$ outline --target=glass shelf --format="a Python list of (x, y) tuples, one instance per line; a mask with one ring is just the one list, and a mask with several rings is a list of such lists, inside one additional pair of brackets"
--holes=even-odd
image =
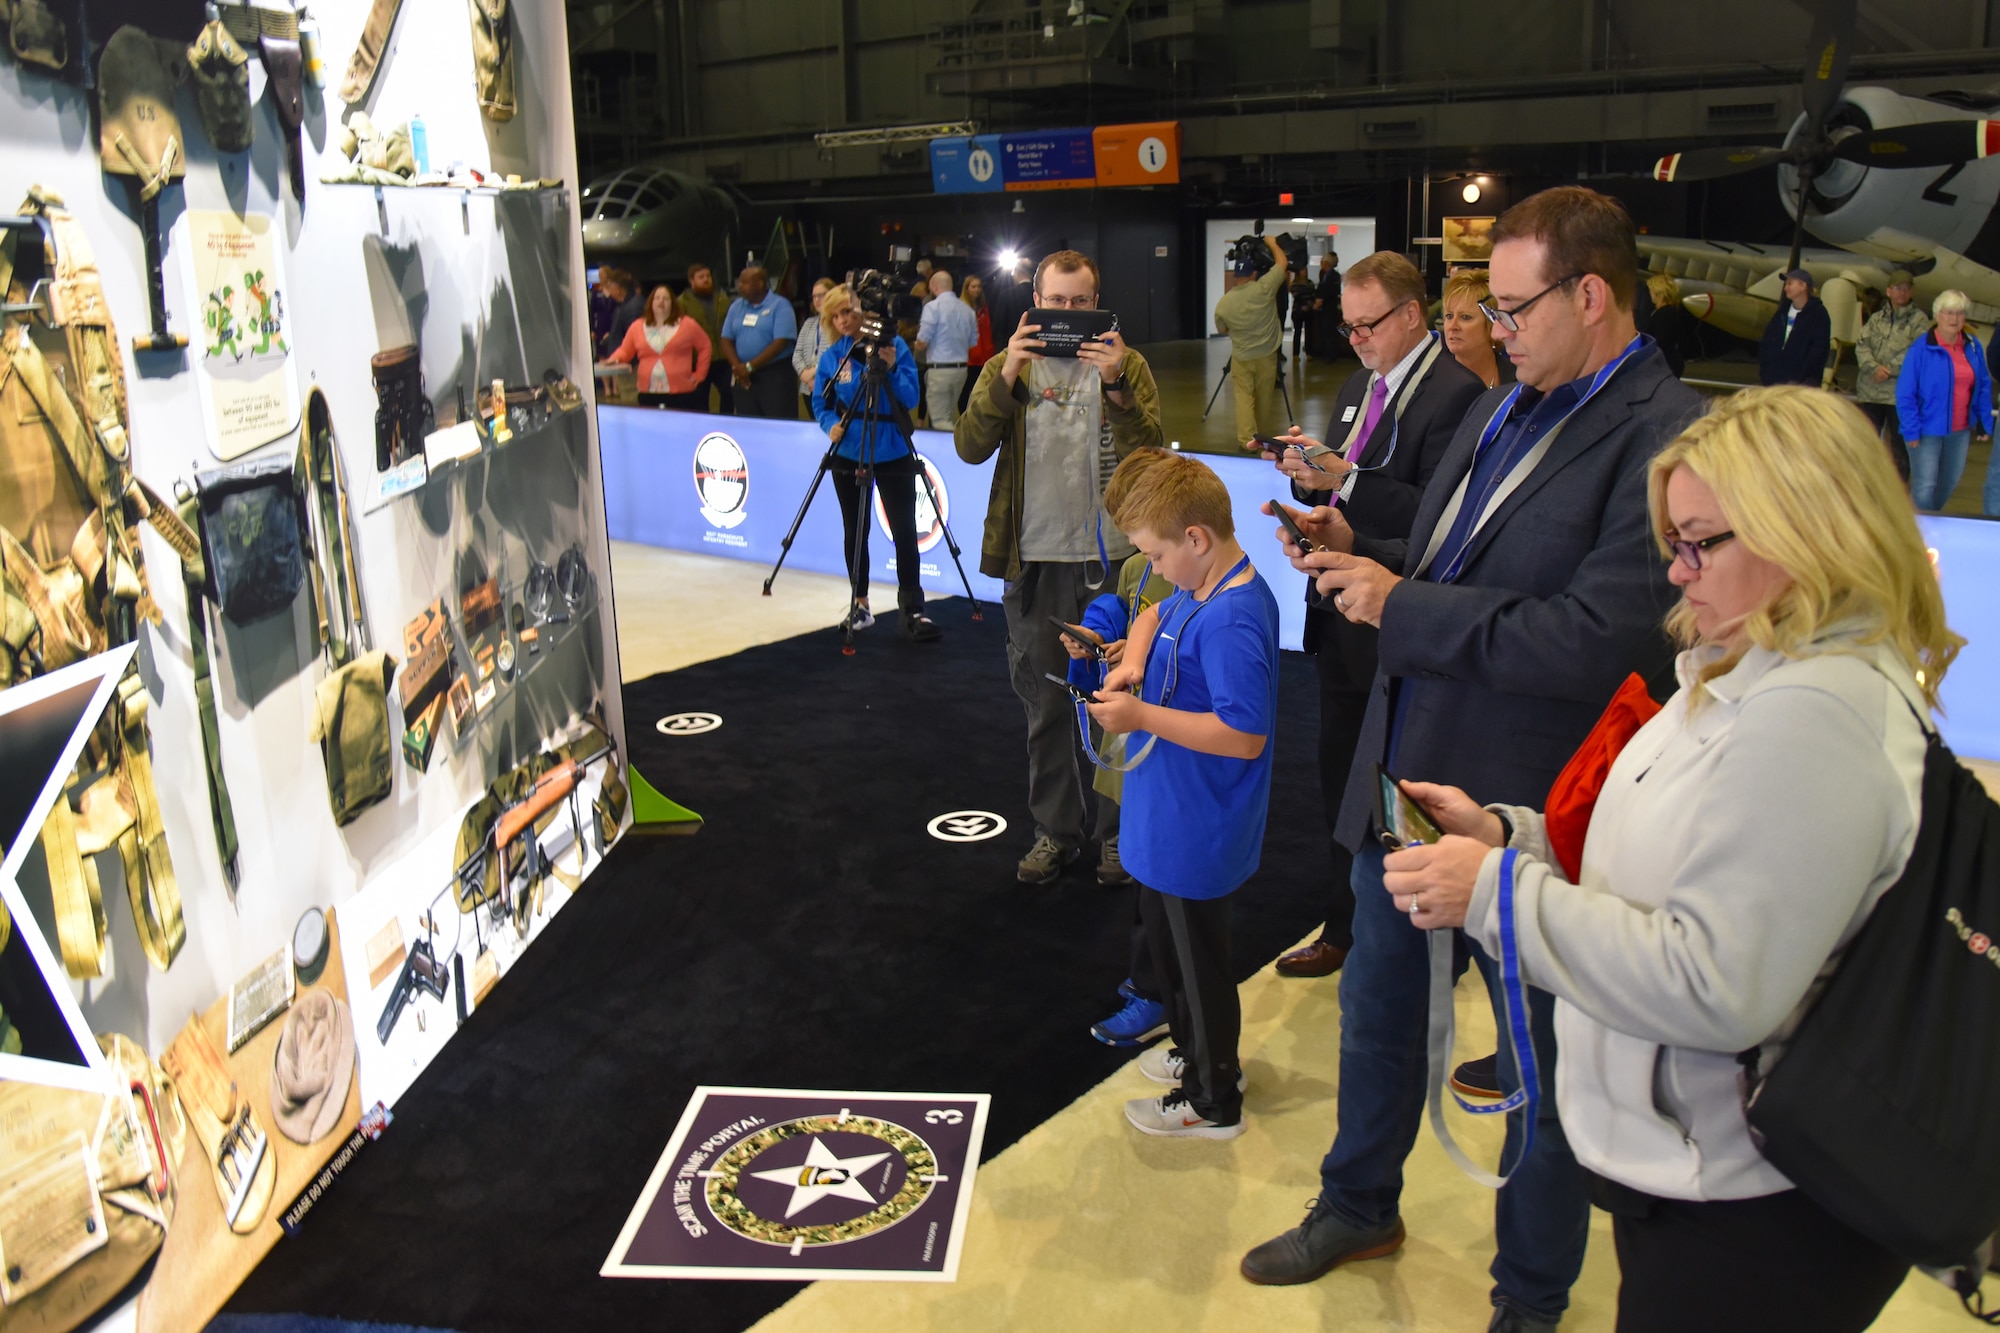
[(423, 493), (430, 485), (466, 465), (487, 460), (500, 451), (541, 436), (566, 417), (581, 414), (582, 406), (567, 412), (555, 408), (545, 400), (511, 409), (512, 434), (508, 440), (495, 444), (483, 420), (475, 422), (481, 444), (478, 451), (428, 467), (420, 456), (414, 456), (386, 472), (378, 473), (369, 487), (361, 507), (363, 514), (373, 513), (399, 500)]

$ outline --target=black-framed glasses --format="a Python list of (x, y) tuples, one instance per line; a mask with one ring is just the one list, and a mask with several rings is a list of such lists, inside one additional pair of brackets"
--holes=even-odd
[(1362, 334), (1371, 338), (1376, 327), (1398, 312), (1410, 302), (1406, 301), (1398, 303), (1388, 311), (1372, 320), (1359, 323), (1342, 322), (1335, 327), (1342, 337), (1351, 341)]
[(1692, 572), (1699, 572), (1703, 566), (1702, 554), (1714, 547), (1733, 539), (1736, 535), (1732, 530), (1694, 541), (1688, 541), (1670, 537), (1665, 540), (1676, 558)]
[(1516, 332), (1519, 328), (1519, 316), (1547, 295), (1562, 287), (1587, 275), (1578, 271), (1558, 280), (1510, 310), (1504, 310), (1495, 305), (1484, 302), (1479, 303), (1479, 309), (1489, 321), (1509, 332)]

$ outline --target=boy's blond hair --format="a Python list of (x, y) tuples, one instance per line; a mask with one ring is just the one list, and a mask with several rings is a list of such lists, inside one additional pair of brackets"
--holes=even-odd
[(1225, 541), (1235, 536), (1230, 494), (1214, 470), (1192, 457), (1155, 449), (1137, 451), (1118, 466), (1107, 489), (1107, 505), (1116, 491), (1120, 502), (1111, 512), (1113, 520), (1127, 535), (1140, 528), (1177, 540), (1187, 528), (1199, 526)]

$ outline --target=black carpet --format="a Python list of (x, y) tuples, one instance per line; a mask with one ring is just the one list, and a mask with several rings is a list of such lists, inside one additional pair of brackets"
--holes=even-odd
[[(395, 1124), (230, 1301), (231, 1312), (273, 1311), (488, 1331), (652, 1327), (737, 1333), (799, 1289), (772, 1282), (606, 1280), (597, 1273), (696, 1084), (990, 1093), (989, 1158), (1074, 1100), (1132, 1056), (1092, 1042), (1086, 1029), (1117, 1006), (1132, 911), (1131, 891), (1098, 888), (1087, 860), (1051, 887), (1020, 886), (1013, 867), (1031, 841), (1022, 710), (1008, 687), (1000, 611), (975, 624), (961, 599), (932, 608), (947, 637), (933, 646), (904, 643), (886, 619), (845, 659), (827, 630), (627, 685), (624, 697), (632, 760), (665, 793), (704, 814), (707, 828), (691, 839), (626, 839), (395, 1108)], [(1234, 896), (1238, 975), (1246, 977), (1314, 926), (1323, 910), (1326, 856), (1315, 760), (1315, 684), (1310, 660), (1286, 653), (1273, 811), (1260, 872)], [(999, 812), (1010, 828), (990, 841), (947, 845), (925, 833), (932, 816), (962, 808)], [(719, 713), (719, 731), (670, 739), (653, 722), (682, 710)]]

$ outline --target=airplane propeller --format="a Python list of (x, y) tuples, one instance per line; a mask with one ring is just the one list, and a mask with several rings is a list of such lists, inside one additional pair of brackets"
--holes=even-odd
[(1787, 164), (1794, 166), (1798, 177), (1794, 236), (1787, 269), (1798, 267), (1813, 180), (1837, 161), (1895, 169), (1947, 166), (2000, 153), (2000, 120), (1960, 120), (1928, 122), (1848, 135), (1835, 141), (1828, 122), (1841, 101), (1854, 34), (1858, 0), (1800, 0), (1815, 16), (1801, 94), (1807, 122), (1794, 142), (1784, 147), (1758, 146), (1692, 149), (1657, 159), (1650, 176), (1661, 182), (1686, 182), (1710, 180)]

